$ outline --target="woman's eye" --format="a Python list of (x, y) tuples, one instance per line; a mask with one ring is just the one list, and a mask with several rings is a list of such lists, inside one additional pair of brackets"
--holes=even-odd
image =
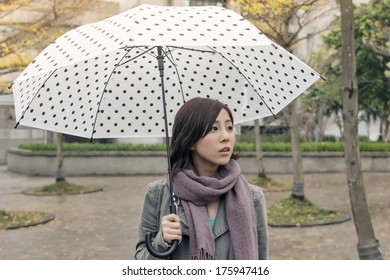
[(233, 131), (234, 127), (233, 129), (233, 126), (229, 126), (228, 129), (229, 131)]
[(218, 127), (217, 126), (213, 126), (212, 129), (213, 131), (217, 131), (218, 129)]

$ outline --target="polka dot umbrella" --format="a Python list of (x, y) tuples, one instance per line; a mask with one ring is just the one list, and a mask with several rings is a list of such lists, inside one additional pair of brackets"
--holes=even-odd
[(81, 26), (64, 34), (42, 51), (36, 58), (17, 78), (12, 85), (17, 123), (47, 130), (89, 138), (154, 137), (168, 137), (175, 113), (186, 100), (199, 96), (217, 99), (229, 105), (236, 123), (275, 115), (319, 78), (319, 74), (290, 53), (270, 40), (248, 21), (231, 10), (213, 6), (183, 7), (169, 7), (149, 5), (142, 5), (99, 22)]
[(158, 49), (161, 48), (164, 64), (164, 84), (168, 115), (168, 122), (170, 127), (176, 111), (186, 100), (198, 96), (215, 98), (229, 104), (234, 114), (236, 123), (274, 115), (300, 94), (319, 78), (318, 74), (291, 54), (265, 37), (256, 27), (233, 11), (219, 7), (167, 7), (142, 5), (128, 11), (99, 22), (81, 26), (63, 35), (42, 51), (30, 65), (17, 77), (12, 86), (18, 123), (47, 130), (90, 138), (148, 137), (165, 136), (160, 74), (157, 61)]

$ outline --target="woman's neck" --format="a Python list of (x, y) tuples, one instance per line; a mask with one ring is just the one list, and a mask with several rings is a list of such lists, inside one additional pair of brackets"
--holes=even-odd
[(198, 175), (198, 176), (213, 177), (217, 177), (218, 173), (219, 166), (203, 166), (205, 165), (200, 166), (195, 163), (194, 166)]
[(220, 202), (220, 198), (217, 199), (217, 200), (210, 202), (207, 206), (208, 214), (210, 218), (214, 218), (218, 215), (217, 214), (219, 207)]

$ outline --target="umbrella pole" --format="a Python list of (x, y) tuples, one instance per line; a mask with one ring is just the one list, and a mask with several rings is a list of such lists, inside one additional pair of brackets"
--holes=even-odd
[[(169, 137), (168, 126), (168, 121), (167, 114), (165, 97), (164, 80), (164, 59), (161, 46), (157, 46), (158, 55), (157, 58), (158, 62), (158, 66), (160, 73), (162, 93), (163, 108), (164, 112), (165, 135), (167, 156), (168, 166), (168, 176), (170, 195), (170, 214), (177, 214), (176, 211), (175, 199), (173, 191), (172, 171), (170, 157)], [(178, 245), (178, 240), (174, 240), (171, 245), (171, 246), (167, 251), (163, 252), (157, 251), (152, 245), (152, 235), (150, 232), (146, 234), (146, 246), (150, 254), (158, 258), (167, 258), (173, 254), (176, 249)]]
[(173, 191), (172, 170), (170, 156), (169, 134), (168, 129), (168, 118), (166, 106), (165, 92), (164, 83), (164, 63), (163, 59), (164, 59), (162, 52), (162, 48), (161, 46), (157, 46), (158, 54), (157, 58), (158, 60), (158, 67), (160, 72), (161, 84), (162, 95), (163, 109), (164, 117), (165, 135), (166, 147), (168, 166), (169, 187), (171, 196), (170, 201), (171, 202), (170, 207), (170, 213), (176, 213), (176, 211), (175, 200)]

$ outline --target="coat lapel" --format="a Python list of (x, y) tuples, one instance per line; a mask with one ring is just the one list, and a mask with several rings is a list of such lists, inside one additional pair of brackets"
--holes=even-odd
[(225, 208), (225, 199), (221, 199), (221, 201), (217, 214), (214, 227), (213, 228), (214, 238), (216, 239), (225, 233), (229, 230), (227, 220)]

